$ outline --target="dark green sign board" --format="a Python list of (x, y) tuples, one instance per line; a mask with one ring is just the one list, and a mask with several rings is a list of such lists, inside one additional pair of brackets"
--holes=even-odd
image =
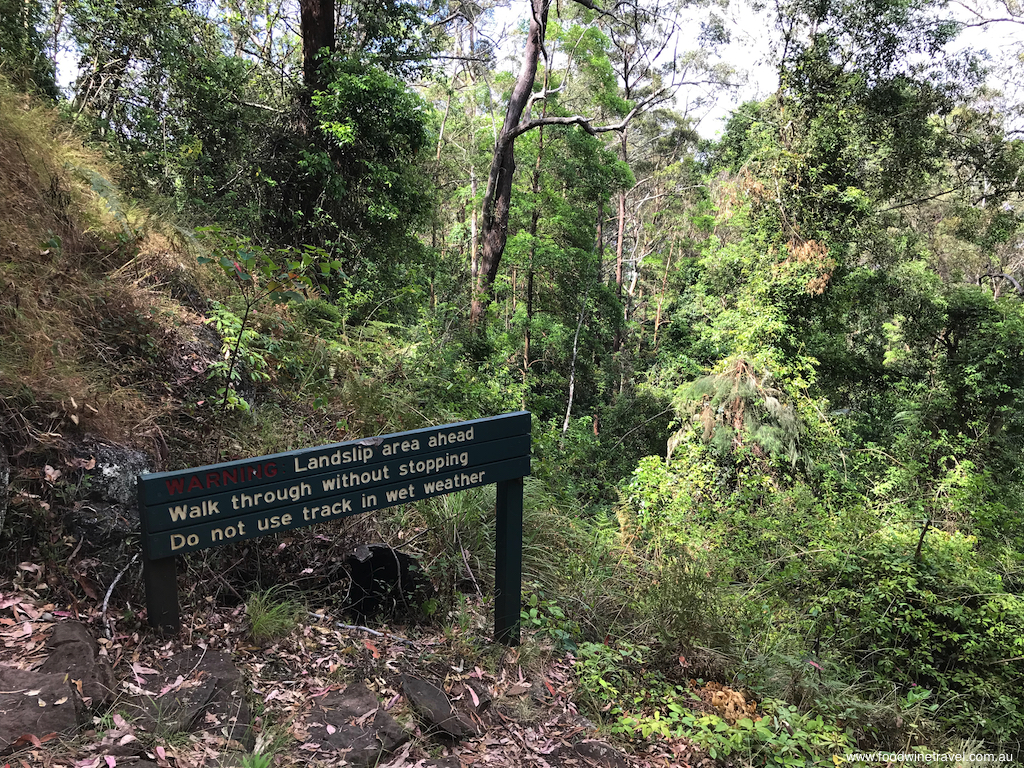
[(516, 413), (173, 472), (139, 475), (139, 502), (149, 623), (177, 633), (180, 623), (176, 585), (176, 556), (488, 484), (497, 484), (496, 588), (495, 635), (499, 643), (518, 644), (521, 576), (523, 478), (530, 473), (530, 413)]

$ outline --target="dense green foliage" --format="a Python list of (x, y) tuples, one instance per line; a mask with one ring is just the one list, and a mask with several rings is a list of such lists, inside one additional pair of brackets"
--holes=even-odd
[[(637, 66), (637, 46), (661, 33), (656, 17), (638, 13), (633, 26), (575, 9), (551, 24), (529, 114), (548, 123), (519, 134), (505, 249), (485, 323), (467, 322), (481, 246), (479, 218), (498, 130), (516, 76), (497, 70), (490, 44), (478, 38), (482, 6), (452, 12), (406, 3), (344, 4), (337, 49), (322, 59), (316, 90), (300, 83), (299, 41), (272, 21), (282, 8), (241, 4), (233, 11), (155, 0), (129, 15), (107, 0), (76, 0), (66, 12), (81, 71), (64, 110), (123, 166), (127, 190), (175, 220), (174, 231), (209, 262), (217, 300), (196, 305), (221, 342), (199, 391), (189, 391), (165, 431), (180, 430), (178, 464), (194, 463), (185, 434), (216, 432), (272, 450), (526, 408), (534, 413), (534, 478), (528, 489), (526, 626), (535, 638), (576, 659), (582, 703), (609, 731), (626, 739), (688, 737), (717, 755), (772, 765), (832, 764), (832, 755), (856, 748), (952, 748), (965, 738), (1005, 752), (1024, 748), (1024, 422), (1023, 145), (972, 53), (945, 54), (960, 27), (932, 2), (780, 3), (779, 86), (772, 97), (735, 109), (718, 141), (699, 141), (691, 118), (654, 102), (619, 130), (593, 134), (572, 123), (576, 114), (617, 122), (680, 70), (719, 77), (705, 53), (678, 56), (673, 66)], [(429, 529), (438, 616), (465, 617), (465, 573), (482, 597), (493, 562), (488, 500), (478, 493), (395, 512), (394, 527)], [(13, 83), (55, 95), (46, 41), (57, 35), (45, 8), (28, 2), (0, 21), (0, 55)], [(705, 680), (728, 684), (757, 702), (761, 717), (720, 718), (694, 701)], [(124, 217), (124, 253), (136, 238)], [(138, 324), (108, 333), (118, 343)]]
[(5, 21), (0, 27), (0, 71), (14, 83), (27, 89), (38, 91), (55, 98), (57, 93), (52, 62), (45, 56), (44, 43), (40, 30), (43, 18), (43, 6), (34, 0), (4, 0), (0, 5), (0, 17)]

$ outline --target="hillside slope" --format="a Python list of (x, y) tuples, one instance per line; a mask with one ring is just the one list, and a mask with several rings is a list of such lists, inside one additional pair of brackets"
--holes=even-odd
[[(344, 624), (336, 602), (339, 557), (358, 540), (417, 537), (424, 533), (415, 516), (353, 521), (318, 532), (188, 557), (179, 576), (187, 628), (169, 643), (145, 625), (132, 480), (136, 471), (168, 469), (337, 439), (357, 429), (373, 432), (408, 426), (361, 402), (348, 402), (340, 395), (318, 411), (292, 393), (246, 375), (237, 385), (252, 402), (243, 409), (222, 408), (217, 376), (230, 326), (223, 323), (234, 288), (220, 273), (202, 271), (195, 258), (205, 252), (187, 231), (123, 198), (116, 185), (116, 166), (82, 144), (49, 108), (0, 84), (0, 412), (0, 454), (12, 464), (9, 486), (0, 487), (8, 515), (0, 517), (4, 545), (0, 559), (0, 666), (24, 671), (45, 669), (61, 629), (83, 622), (116, 679), (114, 696), (96, 695), (78, 735), (27, 734), (16, 743), (11, 765), (261, 766), (260, 754), (275, 765), (337, 765), (338, 755), (310, 741), (316, 718), (308, 704), (325, 694), (368, 685), (413, 737), (396, 747), (393, 765), (640, 765), (598, 741), (573, 702), (574, 672), (548, 645), (531, 642), (518, 652), (489, 644), (491, 606), (460, 596), (454, 618), (425, 626), (398, 627), (409, 638)], [(245, 699), (255, 711), (252, 738), (239, 740), (230, 733), (169, 729), (170, 692), (206, 684), (199, 664), (165, 684), (148, 677), (194, 649), (237, 665), (244, 676)], [(401, 697), (404, 675), (424, 675), (457, 697), (498, 702), (462, 743), (436, 738)], [(260, 598), (291, 607), (290, 619), (269, 635), (261, 632)], [(682, 740), (664, 755), (689, 756), (698, 764), (702, 754)], [(287, 312), (270, 306), (260, 321), (287, 320)], [(289, 596), (257, 588), (292, 581)], [(156, 720), (146, 718), (146, 694), (158, 699)], [(313, 599), (325, 600), (312, 614), (294, 607)], [(206, 705), (205, 724), (219, 724), (217, 711)], [(480, 683), (479, 693), (468, 694), (467, 681)], [(358, 397), (367, 390), (354, 385), (345, 391)]]

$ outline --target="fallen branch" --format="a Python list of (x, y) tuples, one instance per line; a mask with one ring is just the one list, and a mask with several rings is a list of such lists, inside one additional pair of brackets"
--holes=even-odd
[(343, 629), (352, 630), (358, 630), (366, 632), (374, 636), (383, 637), (396, 640), (407, 644), (414, 645), (414, 641), (403, 637), (385, 632), (381, 632), (361, 625), (350, 625), (339, 622), (336, 622), (336, 626)]
[(112, 639), (112, 632), (107, 620), (106, 614), (110, 598), (115, 587), (119, 581), (138, 559), (139, 553), (137, 552), (127, 566), (118, 573), (111, 583), (107, 591), (101, 607), (101, 615), (104, 626), (104, 632), (107, 639)]
[[(378, 637), (384, 637), (392, 639), (412, 645), (415, 644), (413, 640), (389, 633), (378, 631), (362, 625), (351, 625), (340, 622), (335, 622), (336, 626), (342, 629), (362, 631)], [(311, 616), (323, 620), (328, 619), (325, 615), (313, 612), (307, 612)]]

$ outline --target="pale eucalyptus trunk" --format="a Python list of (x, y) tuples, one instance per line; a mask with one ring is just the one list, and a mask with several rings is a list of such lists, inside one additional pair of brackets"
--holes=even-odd
[(507, 240), (513, 177), (515, 169), (514, 141), (532, 92), (545, 35), (550, 0), (531, 0), (531, 12), (522, 66), (510, 98), (504, 122), (497, 136), (483, 203), (481, 233), (482, 244), (479, 271), (474, 287), (471, 310), (471, 322), (476, 325), (481, 323), (492, 295), (493, 286)]

